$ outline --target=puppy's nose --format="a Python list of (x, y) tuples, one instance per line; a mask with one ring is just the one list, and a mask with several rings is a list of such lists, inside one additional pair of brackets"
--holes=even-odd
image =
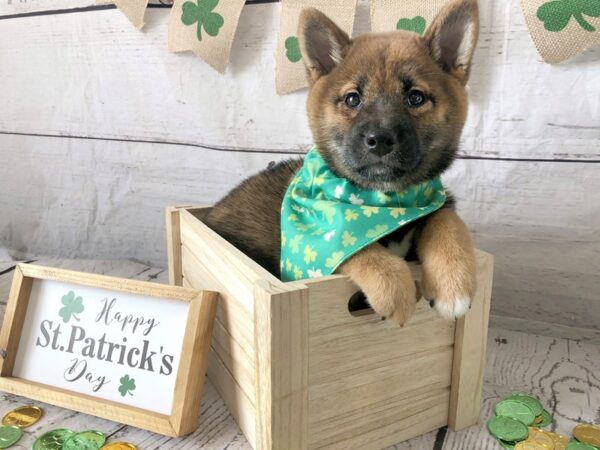
[(364, 138), (364, 143), (369, 152), (373, 153), (377, 156), (382, 157), (389, 153), (393, 151), (398, 142), (397, 138), (392, 134), (388, 132), (384, 131), (373, 131), (367, 133)]

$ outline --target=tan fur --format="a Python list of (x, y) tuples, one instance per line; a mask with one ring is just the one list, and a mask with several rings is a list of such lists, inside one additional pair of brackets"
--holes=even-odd
[(360, 287), (375, 311), (382, 316), (402, 325), (411, 317), (415, 310), (417, 301), (415, 284), (408, 265), (405, 260), (392, 254), (380, 244), (376, 242), (355, 255), (339, 267), (337, 272), (348, 276)]
[[(417, 237), (417, 250), (423, 265), (422, 291), (425, 298), (434, 299), (436, 309), (449, 318), (456, 318), (464, 313), (475, 293), (476, 287), (476, 270), (474, 249), (470, 234), (466, 226), (453, 210), (445, 208), (431, 215)], [(463, 305), (456, 304), (462, 300), (466, 303)]]

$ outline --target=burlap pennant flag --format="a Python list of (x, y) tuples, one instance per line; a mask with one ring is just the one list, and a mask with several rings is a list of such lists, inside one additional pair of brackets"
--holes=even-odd
[(370, 6), (371, 24), (372, 30), (379, 32), (395, 30), (403, 30), (412, 31), (422, 35), (433, 20), (442, 7), (449, 0), (371, 0)]
[(352, 34), (357, 0), (282, 0), (282, 5), (278, 43), (276, 57), (276, 83), (277, 93), (281, 95), (292, 92), (307, 86), (305, 66), (302, 62), (297, 34), (299, 15), (303, 8), (312, 7), (319, 9), (337, 24), (341, 28), (350, 35)]
[(566, 60), (578, 54), (595, 45), (600, 44), (600, 0), (521, 0), (521, 8), (534, 43), (539, 53), (545, 62), (552, 63), (558, 63)]
[(148, 4), (148, 0), (95, 0), (97, 5), (115, 4), (119, 10), (123, 13), (136, 28), (141, 29), (144, 25), (144, 16)]
[(175, 0), (170, 17), (168, 37), (168, 47), (171, 52), (191, 51), (204, 60), (220, 73), (224, 73), (229, 61), (232, 44), (245, 0)]

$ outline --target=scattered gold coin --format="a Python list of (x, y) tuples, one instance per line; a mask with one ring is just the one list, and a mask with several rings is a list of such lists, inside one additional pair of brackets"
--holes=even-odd
[(109, 443), (104, 446), (99, 450), (137, 450), (136, 446), (130, 443), (122, 442), (115, 442), (113, 443)]
[(596, 447), (600, 447), (600, 426), (596, 425), (588, 424), (581, 424), (576, 426), (573, 430), (573, 436), (579, 441), (590, 445)]
[(534, 441), (532, 441), (526, 440), (528, 441), (523, 441), (516, 444), (514, 448), (514, 450), (547, 450), (547, 448), (540, 444)]
[(6, 426), (16, 426), (20, 428), (26, 428), (36, 423), (40, 419), (43, 414), (43, 412), (41, 408), (34, 406), (21, 406), (5, 414), (2, 420), (2, 424)]

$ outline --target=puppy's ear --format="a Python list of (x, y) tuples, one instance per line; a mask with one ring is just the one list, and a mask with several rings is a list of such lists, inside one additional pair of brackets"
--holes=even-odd
[(324, 14), (318, 10), (313, 8), (303, 9), (300, 15), (298, 32), (300, 48), (304, 63), (307, 69), (308, 78), (310, 83), (314, 83), (317, 79), (329, 73), (344, 57), (350, 45), (351, 41), (347, 34), (342, 30), (330, 19)]
[(447, 4), (438, 14), (426, 32), (424, 37), (432, 56), (443, 69), (459, 79), (461, 83), (466, 84), (469, 76), (471, 61), (477, 41), (479, 24), (477, 0), (454, 0)]

